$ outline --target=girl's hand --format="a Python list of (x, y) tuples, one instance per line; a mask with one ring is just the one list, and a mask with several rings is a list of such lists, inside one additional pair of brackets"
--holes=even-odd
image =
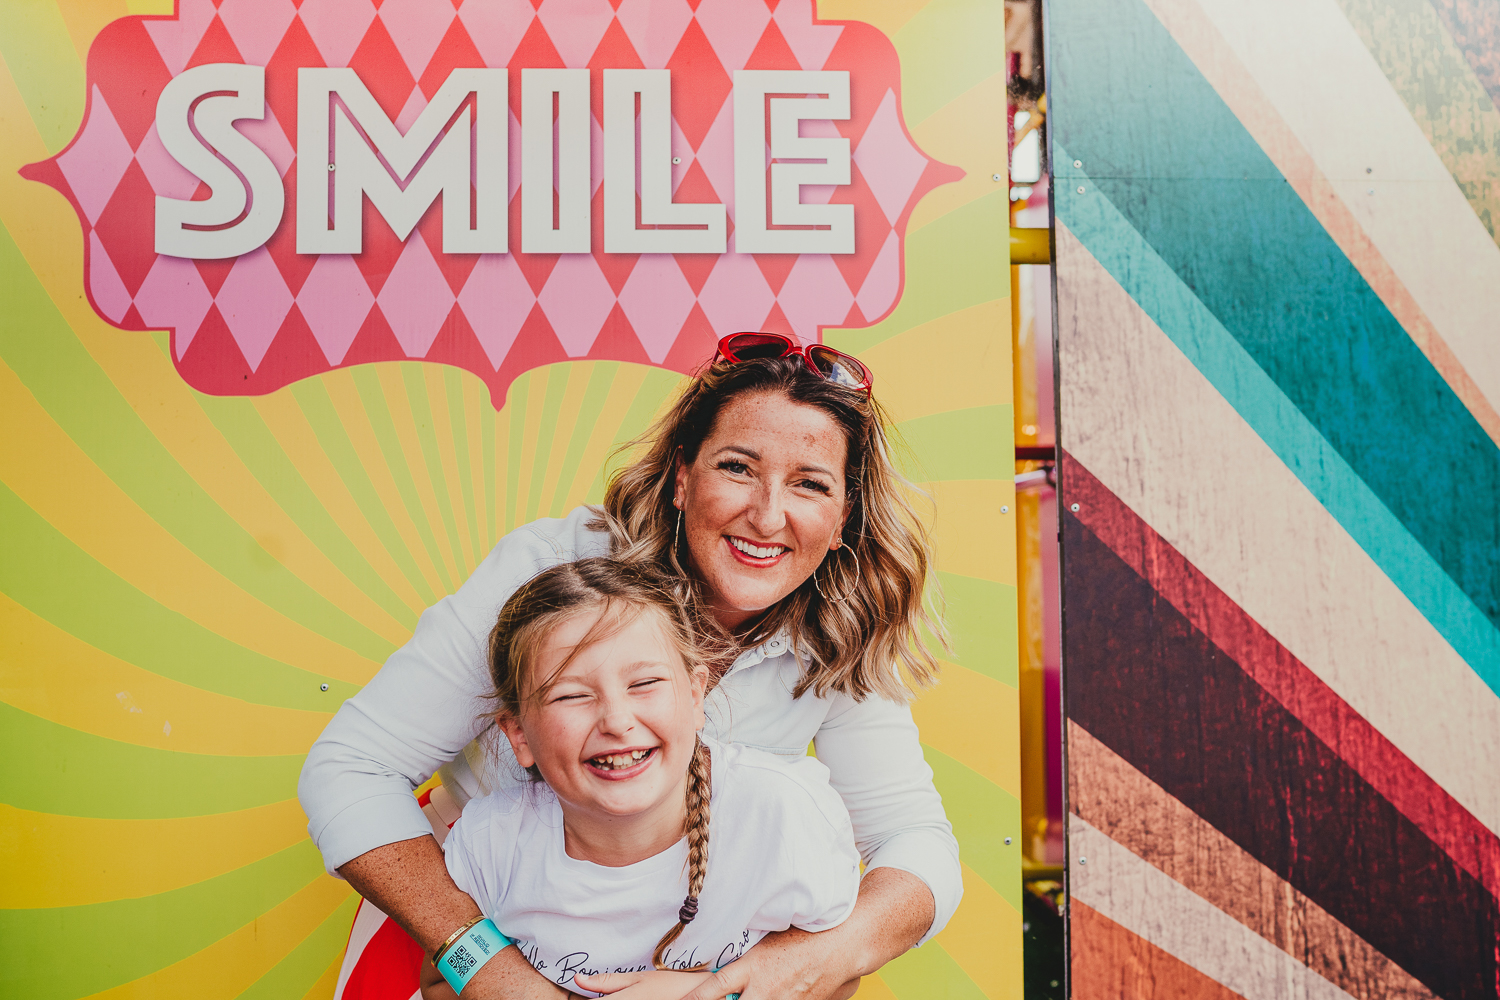
[(668, 970), (650, 970), (641, 972), (575, 976), (575, 983), (578, 987), (597, 993), (610, 994), (610, 1000), (680, 1000), (684, 994), (713, 979), (707, 971), (694, 973)]

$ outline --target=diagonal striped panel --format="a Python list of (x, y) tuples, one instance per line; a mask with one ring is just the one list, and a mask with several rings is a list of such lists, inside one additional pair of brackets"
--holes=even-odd
[[(0, 10), (0, 268), (7, 297), (0, 338), (0, 744), (9, 759), (0, 794), (0, 993), (45, 997), (330, 997), (357, 901), (321, 872), (293, 796), (302, 753), (326, 718), (405, 639), (422, 609), (457, 587), (505, 531), (600, 498), (614, 448), (638, 435), (680, 382), (672, 371), (612, 360), (548, 365), (519, 376), (498, 413), (480, 380), (459, 370), (397, 362), (330, 372), (262, 397), (203, 397), (181, 381), (166, 333), (123, 333), (98, 318), (83, 292), (84, 252), (68, 207), (15, 172), (62, 149), (84, 111), (83, 62), (97, 33), (125, 14), (171, 14), (162, 0), (41, 0)], [(949, 928), (928, 946), (866, 981), (861, 996), (913, 1000), (933, 994), (1018, 998), (1020, 985), (1019, 849), (1002, 842), (1019, 827), (1015, 745), (1015, 595), (1010, 530), (994, 530), (999, 506), (1014, 506), (1006, 441), (1010, 424), (1003, 195), (988, 178), (1004, 155), (1003, 134), (970, 126), (1004, 102), (1001, 6), (968, 0), (899, 0), (878, 4), (821, 3), (820, 16), (872, 20), (896, 42), (906, 87), (905, 127), (922, 147), (966, 174), (913, 209), (901, 307), (876, 328), (825, 332), (826, 340), (865, 353), (907, 444), (905, 468), (935, 500), (940, 582), (953, 625), (948, 684), (917, 704), (928, 753), (964, 844), (966, 901)], [(90, 962), (67, 959), (70, 935), (107, 942)], [(964, 52), (953, 50), (954, 25), (966, 25)]]
[(1483, 998), (1500, 994), (1500, 630), (1494, 603), (1500, 578), (1500, 457), (1490, 275), (1498, 263), (1490, 206), (1496, 110), (1481, 51), (1500, 23), (1493, 10), (1442, 0), (1333, 0), (1249, 7), (1212, 0), (1059, 1), (1052, 14), (1052, 124), (1057, 183), (1057, 274), (1070, 812), (1071, 971), (1075, 994), (1193, 995)]

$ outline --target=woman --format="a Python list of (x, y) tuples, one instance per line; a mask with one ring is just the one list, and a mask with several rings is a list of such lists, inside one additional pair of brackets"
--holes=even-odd
[[(548, 567), (590, 555), (649, 561), (676, 575), (703, 628), (726, 633), (741, 650), (708, 701), (708, 735), (784, 754), (802, 754), (811, 741), (849, 811), (867, 870), (854, 913), (838, 927), (815, 935), (794, 929), (771, 935), (687, 997), (714, 1000), (738, 991), (747, 1000), (849, 996), (859, 979), (944, 927), (962, 893), (957, 847), (920, 749), (904, 683), (929, 684), (937, 668), (922, 633), (938, 633), (923, 607), (929, 546), (901, 491), (867, 369), (853, 357), (772, 334), (737, 334), (720, 341), (720, 355), (646, 435), (644, 455), (611, 479), (602, 511), (580, 508), (562, 520), (543, 519), (506, 535), (461, 589), (424, 613), (413, 637), (337, 715), (309, 754), (298, 792), (326, 864), (401, 925), (429, 954), (480, 911), (454, 884), (410, 790), (481, 734), (488, 722), (485, 640), (501, 606), (520, 585)], [(564, 994), (510, 948), (476, 973), (463, 997), (555, 1000)], [(677, 999), (671, 981), (642, 977), (595, 977), (579, 985), (598, 992), (621, 990), (620, 1000)], [(478, 786), (459, 761), (452, 792), (463, 802)]]

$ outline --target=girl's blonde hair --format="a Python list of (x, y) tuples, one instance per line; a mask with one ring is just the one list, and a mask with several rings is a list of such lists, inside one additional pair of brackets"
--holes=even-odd
[[(607, 558), (588, 558), (549, 568), (520, 587), (505, 604), (489, 637), (489, 658), (493, 697), (502, 713), (519, 719), (527, 704), (540, 701), (574, 654), (622, 629), (640, 615), (656, 613), (689, 675), (703, 669), (710, 690), (717, 676), (712, 667), (724, 659), (725, 651), (716, 633), (695, 627), (693, 616), (679, 600), (671, 584), (648, 565), (630, 564)], [(661, 939), (652, 958), (657, 968), (664, 968), (663, 953), (694, 917), (706, 872), (710, 821), (711, 771), (708, 747), (696, 740), (687, 776), (685, 835), (688, 842), (689, 891), (679, 912), (679, 921)], [(594, 610), (599, 616), (584, 637), (548, 678), (534, 677), (530, 672), (548, 635), (565, 621)], [(535, 766), (528, 769), (534, 781), (542, 778)]]
[(627, 562), (654, 564), (676, 575), (675, 588), (700, 629), (720, 631), (702, 610), (706, 605), (701, 583), (686, 571), (674, 504), (676, 461), (693, 462), (723, 409), (736, 398), (772, 392), (827, 413), (844, 433), (848, 449), (844, 478), (848, 509), (840, 548), (827, 555), (812, 577), (762, 615), (738, 641), (749, 648), (786, 631), (800, 660), (803, 648), (812, 652), (794, 694), (841, 692), (861, 701), (872, 692), (897, 701), (936, 681), (938, 663), (924, 640), (924, 631), (944, 642), (944, 628), (924, 601), (932, 553), (927, 533), (908, 498), (911, 487), (891, 463), (886, 417), (872, 396), (817, 376), (795, 357), (714, 363), (690, 382), (669, 410), (639, 439), (624, 446), (642, 454), (610, 478), (601, 515), (591, 526), (609, 530), (613, 557)]

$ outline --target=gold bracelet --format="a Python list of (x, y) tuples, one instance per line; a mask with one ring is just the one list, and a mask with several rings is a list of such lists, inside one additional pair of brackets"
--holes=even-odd
[(438, 968), (438, 963), (443, 954), (461, 937), (470, 929), (485, 919), (485, 915), (481, 913), (470, 920), (452, 933), (439, 948), (435, 951), (431, 960), (434, 968)]

